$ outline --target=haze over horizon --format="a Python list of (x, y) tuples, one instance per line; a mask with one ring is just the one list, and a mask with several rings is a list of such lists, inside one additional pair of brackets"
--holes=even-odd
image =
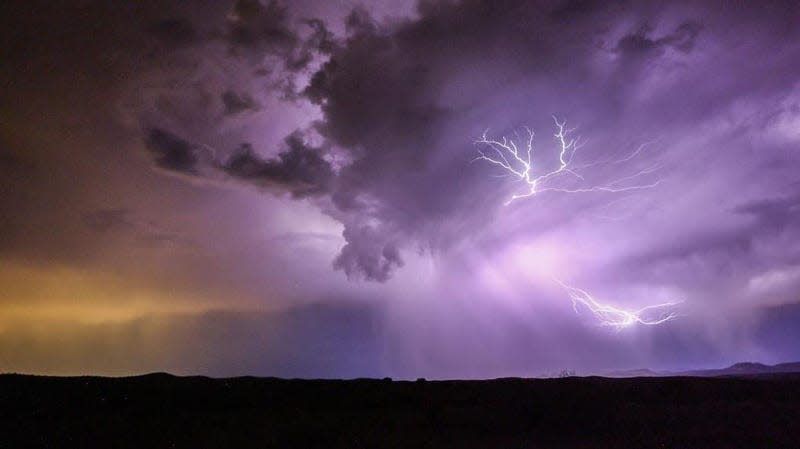
[[(0, 8), (0, 373), (127, 375), (159, 371), (182, 375), (311, 377), (480, 378), (543, 376), (566, 369), (585, 374), (640, 368), (670, 371), (723, 367), (743, 361), (771, 364), (800, 360), (800, 6), (797, 1), (732, 2), (724, 7), (710, 1), (452, 0), (296, 1), (220, 0), (111, 2), (80, 0), (62, 3), (11, 0)], [(526, 127), (534, 132), (534, 175), (558, 168), (559, 142), (553, 135), (562, 120), (584, 144), (569, 159), (579, 176), (560, 177), (553, 189), (505, 203), (531, 187), (508, 170), (478, 158), (481, 138), (526, 140)], [(607, 326), (582, 303), (574, 304), (566, 284), (605, 304), (629, 311), (667, 302), (675, 316), (662, 323)]]

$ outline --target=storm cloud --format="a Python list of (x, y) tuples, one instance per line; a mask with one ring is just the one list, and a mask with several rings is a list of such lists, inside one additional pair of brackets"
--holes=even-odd
[(331, 165), (323, 156), (323, 149), (308, 146), (300, 133), (295, 133), (287, 137), (284, 143), (285, 149), (272, 159), (266, 159), (258, 155), (250, 143), (242, 144), (223, 161), (215, 160), (216, 155), (211, 148), (202, 148), (164, 130), (154, 128), (149, 133), (146, 145), (157, 167), (167, 172), (194, 177), (201, 180), (218, 181), (229, 179), (276, 193), (289, 192), (296, 198), (319, 195), (329, 193), (334, 175)]
[[(259, 159), (248, 145), (241, 146), (222, 166), (231, 177), (258, 184), (286, 188), (295, 197), (329, 194), (332, 202), (322, 209), (344, 224), (346, 246), (333, 265), (351, 276), (360, 273), (365, 279), (385, 281), (399, 264), (384, 255), (422, 247), (424, 251), (446, 249), (464, 238), (462, 230), (478, 226), (487, 213), (494, 214), (488, 187), (498, 187), (477, 166), (469, 164), (471, 143), (486, 126), (507, 132), (554, 114), (565, 114), (591, 131), (615, 125), (629, 134), (638, 130), (627, 127), (644, 114), (662, 114), (661, 125), (643, 124), (637, 139), (684, 132), (697, 107), (730, 103), (749, 92), (723, 81), (716, 88), (696, 86), (695, 77), (712, 69), (706, 54), (714, 41), (731, 39), (724, 26), (743, 20), (751, 11), (744, 7), (720, 18), (710, 18), (708, 9), (677, 5), (607, 3), (596, 7), (510, 1), (500, 7), (480, 0), (456, 2), (422, 2), (416, 18), (397, 21), (379, 21), (363, 8), (355, 8), (345, 19), (344, 35), (336, 38), (319, 19), (306, 22), (315, 30), (303, 45), (288, 23), (288, 10), (275, 2), (240, 1), (235, 6), (228, 32), (231, 43), (265, 55), (282, 46), (286, 70), (292, 72), (297, 53), (289, 48), (313, 48), (320, 65), (304, 87), (294, 92), (293, 101), (308, 101), (319, 108), (323, 118), (312, 125), (330, 149), (343, 153), (347, 162), (336, 174), (321, 160), (307, 159), (312, 154), (293, 148), (271, 163)], [(229, 114), (255, 108), (250, 98), (227, 91), (222, 96)], [(176, 148), (157, 163), (191, 166), (190, 152)], [(763, 27), (753, 32), (757, 44), (769, 45), (774, 36)], [(603, 131), (592, 137), (598, 147), (619, 144)], [(758, 11), (764, 23), (784, 21), (776, 10)], [(775, 78), (769, 90), (791, 85), (789, 79)], [(486, 204), (489, 209), (464, 207), (471, 202)], [(672, 93), (692, 89), (692, 96)], [(651, 155), (654, 162), (669, 155)], [(487, 117), (477, 124), (472, 117)], [(597, 153), (595, 160), (609, 156)]]
[(153, 157), (156, 166), (167, 171), (190, 175), (198, 175), (198, 165), (200, 161), (199, 150), (189, 142), (169, 132), (159, 128), (153, 128), (148, 133), (146, 141), (146, 147)]
[(322, 157), (322, 150), (318, 148), (313, 148), (306, 145), (298, 133), (288, 136), (285, 142), (287, 149), (279, 154), (276, 159), (266, 160), (255, 154), (251, 145), (243, 144), (221, 165), (221, 169), (232, 178), (264, 188), (270, 188), (289, 191), (296, 198), (318, 195), (328, 193), (333, 176), (333, 171), (329, 162)]
[[(52, 358), (69, 367), (99, 367), (86, 340), (116, 334), (98, 358), (145, 340), (181, 340), (180, 351), (214, 340), (210, 359), (185, 361), (184, 369), (220, 373), (376, 375), (475, 377), (539, 374), (573, 367), (580, 373), (639, 367), (681, 369), (750, 360), (774, 363), (799, 357), (795, 331), (800, 265), (798, 200), (800, 164), (800, 7), (795, 0), (719, 5), (713, 2), (460, 0), (343, 2), (240, 0), (225, 2), (104, 2), (91, 0), (54, 8), (48, 2), (18, 2), (14, 13), (3, 14), (0, 84), (9, 88), (0, 105), (0, 204), (1, 317), (54, 330), (46, 336), (9, 328), (20, 344), (0, 348), (15, 362), (28, 346), (38, 355), (25, 369), (45, 366), (69, 335), (76, 335), (74, 357)], [(477, 159), (480, 137), (517, 139), (534, 130), (533, 175), (545, 174), (560, 164), (553, 116), (585, 142), (569, 161), (575, 173), (559, 186), (643, 185), (634, 191), (542, 192), (507, 204), (509, 198), (531, 187), (497, 166)], [(610, 333), (587, 308), (575, 306), (556, 279), (589, 292), (599, 301), (632, 310), (664, 302), (679, 303), (676, 319), (658, 326), (634, 326)], [(332, 308), (289, 315), (297, 331), (260, 332), (294, 311), (319, 302)], [(334, 310), (354, 298), (367, 298), (369, 313), (340, 316)], [(274, 337), (286, 342), (275, 358), (261, 358), (259, 345)], [(163, 333), (149, 324), (178, 323), (192, 323), (191, 332)], [(234, 335), (235, 349), (203, 331)], [(364, 360), (343, 346), (367, 347)], [(270, 314), (268, 319), (248, 320), (250, 312)], [(325, 338), (342, 338), (342, 345), (325, 346)], [(337, 354), (336, 363), (324, 361), (328, 350)]]

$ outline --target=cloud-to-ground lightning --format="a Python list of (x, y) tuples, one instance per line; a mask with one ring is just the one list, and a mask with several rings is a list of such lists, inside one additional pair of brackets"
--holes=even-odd
[(578, 313), (578, 305), (582, 305), (587, 309), (600, 321), (601, 325), (621, 329), (635, 324), (648, 325), (658, 325), (674, 319), (679, 315), (673, 309), (683, 301), (661, 303), (634, 310), (627, 310), (598, 301), (589, 293), (582, 289), (571, 286), (559, 280), (555, 279), (567, 292), (572, 301), (574, 310)]
[[(536, 194), (549, 191), (567, 193), (606, 192), (624, 192), (652, 188), (659, 184), (659, 181), (645, 184), (630, 184), (641, 176), (657, 171), (657, 167), (650, 167), (603, 184), (586, 186), (565, 187), (552, 183), (561, 178), (570, 177), (579, 182), (584, 182), (585, 178), (578, 170), (601, 164), (594, 163), (578, 168), (572, 166), (575, 155), (584, 144), (579, 137), (570, 137), (574, 129), (566, 128), (566, 122), (553, 117), (557, 131), (554, 135), (559, 147), (558, 158), (558, 167), (535, 175), (536, 168), (533, 160), (534, 152), (534, 132), (525, 127), (528, 136), (523, 144), (503, 136), (501, 141), (489, 139), (486, 131), (476, 143), (485, 145), (489, 150), (478, 149), (479, 155), (473, 161), (482, 160), (503, 168), (507, 175), (517, 177), (521, 181), (527, 184), (528, 188), (526, 192), (513, 195), (505, 204), (509, 204), (517, 199), (530, 197)], [(631, 154), (620, 160), (608, 162), (607, 164), (616, 164), (629, 161), (638, 155), (644, 148), (644, 144)]]
[[(574, 130), (566, 127), (566, 122), (553, 117), (556, 129), (554, 136), (558, 146), (558, 167), (535, 175), (534, 152), (534, 132), (526, 127), (527, 138), (523, 144), (503, 136), (501, 141), (489, 139), (486, 131), (476, 143), (486, 146), (489, 150), (478, 149), (479, 155), (473, 161), (482, 160), (503, 168), (507, 175), (515, 177), (527, 184), (528, 188), (526, 192), (512, 195), (505, 203), (507, 205), (517, 199), (526, 198), (544, 192), (580, 193), (595, 192), (606, 192), (617, 193), (654, 188), (660, 181), (644, 184), (633, 183), (639, 178), (656, 171), (658, 167), (654, 166), (617, 178), (610, 182), (597, 185), (570, 187), (563, 187), (564, 182), (554, 183), (560, 178), (569, 177), (579, 183), (585, 183), (585, 177), (578, 171), (601, 165), (610, 166), (624, 164), (636, 158), (648, 144), (640, 145), (635, 151), (621, 159), (589, 163), (578, 168), (573, 167), (573, 160), (577, 151), (584, 145), (579, 137), (570, 137)], [(646, 325), (656, 325), (669, 321), (677, 316), (672, 309), (681, 302), (670, 302), (657, 304), (638, 309), (628, 310), (599, 301), (586, 291), (566, 284), (555, 279), (567, 292), (577, 314), (579, 304), (584, 306), (600, 321), (601, 325), (619, 329), (637, 324)]]

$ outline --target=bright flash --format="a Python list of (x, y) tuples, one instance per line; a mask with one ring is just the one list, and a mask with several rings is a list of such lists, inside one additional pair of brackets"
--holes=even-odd
[[(576, 153), (584, 144), (579, 137), (570, 137), (574, 130), (566, 127), (566, 121), (560, 122), (553, 116), (557, 131), (554, 135), (559, 147), (558, 167), (546, 172), (539, 171), (534, 163), (534, 132), (526, 127), (527, 137), (523, 143), (505, 137), (501, 141), (489, 139), (486, 131), (476, 143), (485, 145), (488, 149), (478, 149), (479, 155), (473, 161), (482, 160), (503, 168), (507, 175), (515, 177), (527, 184), (528, 188), (526, 192), (513, 195), (505, 204), (509, 204), (516, 199), (530, 197), (536, 194), (549, 191), (567, 193), (606, 192), (624, 192), (651, 188), (658, 185), (659, 181), (646, 184), (633, 183), (637, 178), (656, 171), (657, 167), (648, 168), (604, 184), (573, 187), (561, 187), (553, 183), (560, 178), (570, 177), (579, 183), (585, 182), (584, 176), (577, 171), (582, 168), (573, 168), (572, 163)], [(637, 150), (626, 157), (617, 161), (608, 162), (608, 164), (616, 164), (629, 161), (642, 151), (642, 145)], [(581, 167), (585, 169), (600, 164), (600, 162)]]
[[(580, 193), (595, 192), (625, 192), (652, 188), (658, 185), (660, 181), (644, 184), (636, 183), (638, 178), (658, 170), (655, 166), (626, 175), (607, 183), (588, 185), (585, 178), (579, 171), (602, 165), (616, 166), (627, 163), (638, 156), (646, 145), (643, 145), (622, 159), (588, 164), (578, 168), (573, 166), (574, 157), (583, 144), (580, 137), (571, 137), (574, 130), (566, 127), (566, 122), (553, 117), (556, 129), (554, 136), (558, 146), (558, 166), (548, 171), (540, 168), (534, 161), (534, 132), (527, 128), (527, 139), (521, 139), (518, 135), (516, 140), (504, 137), (500, 140), (493, 140), (487, 137), (487, 131), (476, 143), (486, 147), (478, 150), (479, 155), (473, 161), (484, 161), (502, 168), (507, 176), (515, 177), (527, 185), (527, 191), (513, 195), (505, 202), (506, 206), (517, 199), (526, 198), (544, 192)], [(577, 314), (580, 305), (585, 307), (600, 321), (601, 325), (620, 329), (637, 324), (646, 325), (657, 325), (671, 320), (677, 316), (673, 309), (681, 302), (670, 302), (657, 304), (638, 309), (630, 310), (600, 302), (586, 291), (556, 280), (567, 292)], [(549, 266), (546, 259), (533, 267)], [(575, 187), (563, 187), (570, 184), (563, 178), (569, 178)]]
[(567, 292), (572, 301), (574, 310), (578, 313), (580, 305), (584, 306), (600, 321), (601, 325), (621, 329), (635, 324), (648, 325), (658, 325), (674, 319), (678, 316), (674, 309), (682, 301), (661, 303), (634, 310), (626, 310), (622, 308), (599, 302), (590, 294), (584, 290), (568, 285), (559, 280), (555, 279)]

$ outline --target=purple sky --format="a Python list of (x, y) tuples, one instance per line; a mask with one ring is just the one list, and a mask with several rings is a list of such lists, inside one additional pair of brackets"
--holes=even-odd
[[(0, 87), (0, 371), (114, 374), (168, 371), (180, 374), (354, 377), (461, 378), (546, 375), (570, 368), (582, 374), (637, 367), (676, 369), (716, 366), (746, 360), (770, 363), (800, 359), (800, 6), (795, 1), (741, 2), (720, 7), (718, 2), (534, 1), (290, 1), (109, 2), (87, 0), (60, 7), (44, 1), (9, 2), (1, 6)], [(658, 186), (629, 192), (543, 193), (503, 205), (527, 186), (476, 156), (483, 131), (498, 139), (529, 127), (535, 132), (536, 171), (558, 166), (552, 115), (567, 122), (585, 142), (572, 161), (592, 187), (657, 167), (631, 182)], [(676, 300), (676, 319), (654, 326), (604, 327), (585, 307), (576, 308), (555, 278), (587, 291), (605, 303), (629, 310)]]

